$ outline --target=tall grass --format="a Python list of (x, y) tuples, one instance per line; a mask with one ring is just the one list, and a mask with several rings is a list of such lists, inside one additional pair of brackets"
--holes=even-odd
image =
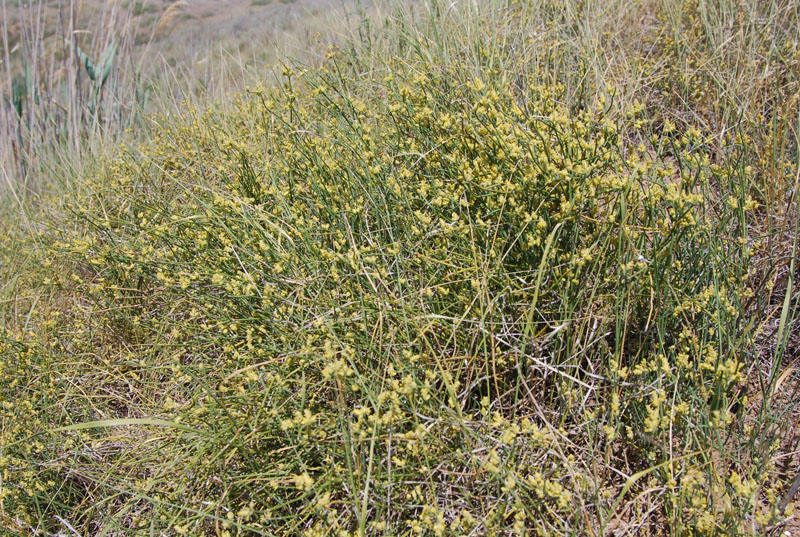
[[(142, 10), (154, 11), (153, 3), (111, 1), (97, 2), (37, 0), (33, 2), (4, 2), (0, 5), (2, 41), (2, 66), (0, 74), (0, 168), (3, 180), (3, 195), (19, 198), (70, 176), (69, 166), (100, 156), (104, 147), (112, 146), (127, 130), (146, 131), (145, 113), (173, 111), (178, 103), (200, 99), (216, 100), (244, 86), (253, 76), (253, 67), (276, 61), (276, 50), (296, 48), (300, 42), (308, 43), (311, 34), (323, 29), (320, 11), (272, 9), (268, 25), (224, 22), (201, 30), (217, 38), (197, 38), (198, 31), (180, 27), (187, 2), (173, 2), (158, 12), (152, 25), (143, 25)], [(259, 47), (242, 40), (261, 41)], [(303, 28), (297, 28), (297, 20), (303, 20)], [(324, 16), (330, 20), (330, 8)], [(260, 24), (265, 18), (254, 17)], [(221, 34), (235, 32), (233, 37)]]
[(363, 12), (352, 40), (327, 49), (325, 61), (289, 63), (240, 94), (154, 118), (147, 139), (135, 138), (89, 166), (62, 198), (48, 199), (31, 235), (13, 229), (0, 236), (0, 257), (7, 267), (26, 265), (4, 284), (0, 338), (0, 525), (13, 534), (142, 535), (777, 535), (790, 524), (796, 472), (798, 297), (796, 284), (798, 153), (798, 5), (786, 2), (548, 2), (451, 2), (387, 3)]
[(28, 4), (3, 0), (2, 7), (3, 80), (0, 119), (3, 174), (6, 187), (23, 191), (30, 181), (50, 165), (51, 156), (71, 152), (78, 158), (87, 151), (88, 140), (103, 132), (118, 132), (128, 127), (137, 107), (143, 104), (142, 88), (132, 83), (137, 74), (132, 54), (133, 34), (131, 10), (124, 8), (117, 2), (104, 3), (98, 11), (82, 9), (82, 2), (60, 2), (57, 10), (48, 2), (41, 0)]

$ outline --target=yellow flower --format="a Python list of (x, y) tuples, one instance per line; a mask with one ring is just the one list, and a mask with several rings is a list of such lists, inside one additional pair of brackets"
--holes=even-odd
[(308, 491), (313, 487), (314, 481), (312, 477), (306, 472), (302, 472), (304, 473), (296, 475), (293, 478), (295, 485), (299, 490)]

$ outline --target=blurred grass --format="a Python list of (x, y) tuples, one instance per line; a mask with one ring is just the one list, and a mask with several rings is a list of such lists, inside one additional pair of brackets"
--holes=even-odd
[[(68, 160), (95, 159), (94, 151), (101, 145), (108, 146), (129, 130), (143, 131), (147, 123), (145, 116), (155, 110), (172, 110), (182, 101), (200, 98), (214, 100), (240, 88), (267, 64), (273, 64), (283, 53), (304, 57), (314, 36), (322, 31), (334, 42), (341, 28), (325, 29), (321, 22), (347, 4), (334, 8), (324, 1), (308, 0), (296, 6), (251, 10), (246, 2), (232, 3), (209, 20), (193, 21), (192, 13), (203, 6), (184, 2), (59, 2), (43, 0), (13, 5), (6, 0), (2, 3), (2, 44), (0, 86), (2, 101), (0, 108), (0, 171), (3, 177), (3, 194), (22, 198), (45, 186), (52, 187), (52, 177), (64, 175), (56, 167)], [(95, 64), (103, 64), (103, 77), (94, 77)], [(143, 26), (146, 13), (154, 18)]]
[[(313, 46), (302, 56), (260, 74), (228, 41), (225, 52), (171, 72), (151, 92), (154, 113), (136, 116), (142, 129), (111, 128), (33, 145), (41, 164), (24, 175), (40, 187), (10, 188), (0, 248), (2, 279), (0, 345), (0, 525), (10, 534), (157, 535), (779, 535), (792, 520), (789, 490), (797, 471), (798, 330), (796, 274), (800, 9), (795, 1), (544, 1), (389, 3), (353, 9), (333, 31), (353, 33), (329, 48), (306, 27), (288, 34)], [(178, 31), (160, 46), (180, 45)]]

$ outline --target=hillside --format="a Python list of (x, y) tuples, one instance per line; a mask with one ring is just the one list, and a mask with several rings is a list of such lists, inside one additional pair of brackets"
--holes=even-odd
[[(118, 128), (95, 109), (79, 108), (87, 123), (51, 138), (19, 139), (27, 165), (5, 193), (0, 255), (0, 526), (7, 535), (387, 536), (784, 535), (799, 531), (795, 514), (800, 377), (797, 270), (800, 89), (800, 3), (785, 1), (440, 2), (342, 6), (340, 23), (328, 11), (299, 11), (318, 36), (292, 22), (293, 57), (269, 49), (278, 61), (265, 67), (225, 52), (202, 61), (227, 81), (210, 90), (195, 67), (183, 93), (153, 82), (154, 100), (131, 116), (120, 106)], [(198, 33), (204, 7), (197, 3), (171, 32), (135, 54), (167, 56)], [(241, 50), (229, 29), (254, 18), (257, 5), (237, 5), (208, 17), (230, 50)], [(132, 78), (120, 76), (101, 98), (110, 106)]]

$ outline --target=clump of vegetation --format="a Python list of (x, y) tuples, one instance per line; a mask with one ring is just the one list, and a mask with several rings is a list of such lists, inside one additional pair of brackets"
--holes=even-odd
[[(559, 69), (574, 53), (556, 33), (573, 31), (557, 3), (489, 8), (427, 4), (429, 11), (399, 13), (380, 33), (365, 24), (360, 39), (314, 66), (284, 65), (275, 81), (258, 84), (229, 101), (158, 118), (149, 138), (121, 147), (74, 184), (67, 195), (45, 202), (35, 227), (19, 226), (0, 237), (9, 285), (0, 342), (1, 450), (0, 523), (21, 535), (71, 530), (83, 535), (604, 535), (608, 534), (749, 535), (773, 531), (789, 516), (785, 492), (793, 477), (780, 463), (789, 443), (796, 375), (787, 365), (797, 331), (794, 246), (797, 219), (796, 111), (761, 107), (729, 130), (729, 108), (704, 109), (705, 95), (691, 93), (681, 106), (671, 73), (631, 90), (613, 76), (588, 83), (599, 64), (579, 72)], [(639, 40), (638, 65), (655, 65), (691, 39), (702, 4), (659, 28), (684, 28), (685, 41)], [(789, 81), (772, 91), (786, 92), (798, 75), (780, 55), (764, 60)], [(773, 49), (796, 54), (797, 40), (775, 29)], [(548, 49), (532, 40), (530, 29), (541, 24)]]

